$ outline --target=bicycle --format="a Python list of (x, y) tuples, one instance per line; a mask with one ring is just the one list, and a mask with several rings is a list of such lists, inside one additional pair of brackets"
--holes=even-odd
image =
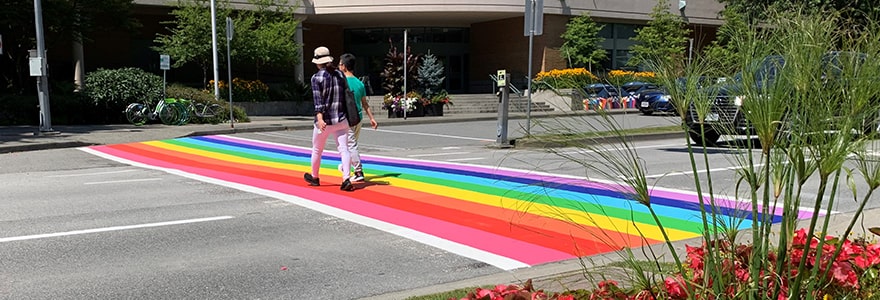
[(161, 100), (157, 103), (155, 108), (151, 110), (148, 104), (140, 103), (132, 103), (128, 105), (124, 111), (125, 116), (130, 123), (137, 126), (140, 126), (146, 123), (147, 121), (159, 119), (163, 124), (170, 125), (180, 125), (179, 123), (182, 116), (186, 113), (184, 107), (173, 99), (169, 98), (170, 99)]
[(189, 121), (190, 114), (200, 118), (205, 119), (214, 117), (219, 115), (223, 110), (219, 104), (215, 103), (205, 103), (197, 102), (192, 100), (184, 99), (176, 99), (176, 103), (177, 103), (183, 107), (184, 114), (183, 115), (183, 122), (184, 124)]

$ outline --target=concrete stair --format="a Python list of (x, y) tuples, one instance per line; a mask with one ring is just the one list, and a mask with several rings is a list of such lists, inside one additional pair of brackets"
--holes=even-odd
[[(454, 94), (449, 96), (452, 104), (445, 107), (444, 114), (460, 114), (483, 113), (498, 113), (499, 99), (495, 94)], [(528, 104), (528, 97), (521, 97), (511, 93), (508, 112), (526, 112)], [(531, 107), (532, 112), (540, 111), (545, 112), (554, 110), (551, 106), (544, 102), (537, 102), (533, 101)]]

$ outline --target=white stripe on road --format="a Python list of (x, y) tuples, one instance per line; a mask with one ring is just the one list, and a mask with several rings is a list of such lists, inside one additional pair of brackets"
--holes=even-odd
[(425, 154), (421, 154), (407, 155), (407, 157), (422, 157), (435, 156), (454, 155), (468, 154), (471, 152), (449, 152), (447, 153), (437, 153)]
[(494, 142), (494, 139), (488, 139), (468, 137), (456, 136), (440, 134), (423, 133), (417, 132), (396, 131), (392, 130), (386, 130), (377, 130), (375, 131), (394, 133), (404, 134), (419, 135), (437, 137), (452, 138), (457, 139), (472, 140), (479, 141)]
[(636, 147), (611, 148), (599, 148), (593, 149), (589, 147), (582, 149), (578, 151), (573, 151), (559, 152), (559, 154), (569, 154), (567, 155), (589, 152), (605, 152), (622, 150), (639, 149), (661, 148), (664, 147), (674, 147), (683, 146), (680, 144), (664, 144), (662, 145), (652, 145)]
[(89, 176), (100, 175), (113, 174), (130, 172), (137, 171), (133, 169), (130, 170), (110, 171), (105, 172), (85, 173), (72, 174), (60, 175), (56, 175), (46, 176), (49, 178), (70, 177)]
[(482, 160), (485, 158), (460, 158), (458, 159), (451, 159), (445, 160), (451, 162), (465, 161)]
[[(261, 135), (265, 136), (283, 138), (297, 140), (306, 141), (310, 143), (312, 141), (311, 137), (297, 137), (290, 134), (280, 133), (270, 133), (258, 132), (257, 135)], [(370, 144), (366, 144), (359, 141), (359, 147), (368, 148), (378, 149), (384, 151), (393, 151), (406, 150), (406, 148), (394, 147), (385, 146), (381, 145)], [(280, 145), (285, 145), (283, 144), (277, 144)], [(289, 146), (288, 144), (284, 146)]]
[(56, 237), (103, 232), (124, 230), (155, 227), (175, 225), (202, 222), (222, 220), (235, 218), (231, 216), (221, 216), (215, 217), (193, 219), (153, 223), (133, 225), (109, 227), (63, 232), (12, 237), (0, 238), (0, 243), (35, 239)]
[(160, 178), (147, 178), (143, 179), (139, 179), (123, 180), (107, 181), (91, 182), (87, 182), (83, 184), (87, 185), (106, 184), (124, 183), (150, 181), (163, 180)]

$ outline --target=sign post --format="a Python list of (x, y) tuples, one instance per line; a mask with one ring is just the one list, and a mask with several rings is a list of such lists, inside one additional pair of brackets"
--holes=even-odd
[(231, 18), (227, 16), (226, 20), (227, 50), (228, 83), (229, 90), (228, 94), (229, 100), (230, 122), (231, 128), (234, 128), (233, 105), (232, 95), (233, 88), (233, 84), (231, 70), (231, 62), (230, 45), (233, 38), (234, 33), (233, 22)]
[(527, 118), (526, 129), (526, 136), (530, 136), (530, 127), (531, 123), (530, 118), (532, 97), (531, 93), (532, 77), (533, 53), (534, 35), (541, 35), (543, 30), (543, 0), (525, 0), (525, 22), (524, 35), (529, 37), (529, 43), (527, 85), (527, 90), (528, 98), (526, 114)]
[(166, 81), (167, 83), (166, 75), (166, 71), (170, 69), (170, 56), (168, 55), (164, 54), (160, 55), (160, 68), (163, 72), (163, 99), (167, 98), (166, 89)]
[(511, 147), (507, 137), (508, 129), (508, 117), (509, 95), (509, 88), (507, 84), (507, 77), (506, 70), (497, 70), (497, 85), (500, 90), (500, 95), (498, 113), (498, 124), (496, 142), (496, 146), (500, 148), (507, 148)]

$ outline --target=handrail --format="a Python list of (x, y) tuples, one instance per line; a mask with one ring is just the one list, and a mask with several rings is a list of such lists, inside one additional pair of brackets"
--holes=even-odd
[[(524, 93), (513, 85), (510, 81), (506, 84), (511, 88), (509, 89), (517, 95), (521, 97), (525, 94)], [(489, 77), (496, 83), (496, 87), (497, 85), (498, 80), (496, 75), (492, 74), (489, 75)]]

